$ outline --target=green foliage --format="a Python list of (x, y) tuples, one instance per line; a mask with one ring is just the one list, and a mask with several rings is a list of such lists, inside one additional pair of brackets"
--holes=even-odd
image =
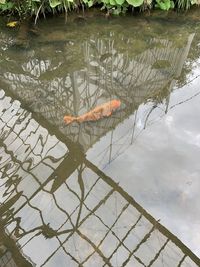
[(144, 10), (149, 9), (155, 6), (155, 7), (166, 11), (173, 8), (182, 9), (186, 10), (190, 8), (191, 5), (200, 5), (200, 0), (0, 0), (0, 12), (6, 12), (12, 14), (17, 13), (19, 17), (23, 19), (24, 17), (29, 16), (35, 15), (37, 19), (40, 14), (60, 12), (67, 12), (73, 8), (76, 8), (80, 6), (85, 6), (89, 8), (93, 6), (98, 3), (103, 5), (101, 9), (106, 9), (110, 13), (117, 15), (124, 13), (130, 8), (134, 9), (139, 7), (139, 10)]
[(83, 3), (88, 7), (92, 7), (94, 5), (94, 1), (92, 0), (83, 0)]
[(175, 0), (175, 4), (177, 7), (177, 8), (181, 10), (181, 9), (184, 10), (188, 10), (190, 8), (191, 4), (191, 0)]
[(49, 0), (49, 3), (51, 8), (55, 8), (56, 7), (62, 3), (60, 0)]
[(122, 6), (124, 4), (125, 0), (116, 0), (116, 4)]
[(191, 5), (200, 5), (200, 0), (191, 0)]
[(103, 9), (106, 9), (111, 13), (115, 15), (118, 15), (122, 13), (126, 13), (126, 10), (127, 12), (129, 6), (133, 7), (137, 7), (141, 6), (144, 2), (144, 0), (103, 0), (100, 2), (103, 2)]
[(8, 11), (12, 9), (14, 4), (15, 3), (10, 2), (6, 2), (6, 0), (0, 0), (0, 10), (4, 11)]
[(169, 10), (170, 8), (174, 8), (174, 2), (170, 0), (156, 0), (156, 5), (154, 5), (162, 10)]
[(127, 1), (129, 4), (130, 5), (134, 7), (138, 7), (142, 5), (144, 1), (145, 0), (127, 0)]
[(62, 12), (66, 12), (72, 8), (73, 7), (77, 6), (75, 2), (75, 0), (0, 0), (0, 12), (7, 12), (12, 14), (17, 13), (19, 17), (23, 19), (23, 18), (31, 15), (35, 15), (37, 18), (40, 13), (43, 13), (41, 14), (49, 13)]

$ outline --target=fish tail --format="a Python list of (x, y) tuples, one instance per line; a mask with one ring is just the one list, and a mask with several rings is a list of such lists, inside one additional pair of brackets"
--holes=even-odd
[(67, 124), (69, 124), (75, 121), (77, 121), (77, 118), (72, 116), (64, 116), (64, 122)]

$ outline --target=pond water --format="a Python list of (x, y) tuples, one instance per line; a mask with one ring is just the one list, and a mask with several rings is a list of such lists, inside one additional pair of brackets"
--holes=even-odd
[[(176, 267), (200, 266), (200, 193), (200, 126), (199, 122), (200, 110), (200, 18), (197, 10), (182, 14), (155, 12), (149, 15), (106, 18), (95, 12), (85, 13), (84, 17), (71, 14), (66, 24), (63, 16), (38, 21), (37, 27), (30, 25), (29, 31), (22, 36), (17, 29), (7, 29), (3, 17), (0, 22), (0, 216), (0, 266), (27, 266), (70, 267), (79, 266), (90, 267), (111, 266), (115, 267), (165, 266)], [(75, 122), (66, 125), (63, 119), (65, 115), (78, 117), (114, 99), (120, 100), (122, 105), (110, 115), (94, 121)]]

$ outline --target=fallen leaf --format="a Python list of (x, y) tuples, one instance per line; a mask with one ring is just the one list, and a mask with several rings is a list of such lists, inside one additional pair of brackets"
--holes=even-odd
[(5, 25), (7, 25), (7, 27), (12, 27), (10, 28), (15, 27), (18, 25), (18, 21), (11, 21), (13, 22), (9, 22)]

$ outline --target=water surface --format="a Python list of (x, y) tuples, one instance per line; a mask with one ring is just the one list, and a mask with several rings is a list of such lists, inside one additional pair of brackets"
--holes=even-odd
[[(190, 12), (187, 17), (173, 13), (166, 15), (158, 13), (143, 17), (126, 17), (107, 19), (96, 14), (86, 13), (86, 19), (70, 17), (66, 25), (63, 17), (52, 18), (39, 22), (36, 30), (31, 28), (23, 47), (19, 47), (17, 30), (7, 30), (1, 20), (0, 47), (0, 139), (1, 143), (0, 154), (0, 231), (0, 266), (158, 266), (199, 266), (200, 219), (199, 202), (200, 167), (199, 162), (200, 153), (199, 98), (200, 67), (199, 50), (199, 18), (194, 12)], [(63, 121), (64, 115), (78, 116), (111, 99), (120, 99), (122, 103), (121, 107), (109, 117), (94, 122), (74, 123), (66, 126)]]

